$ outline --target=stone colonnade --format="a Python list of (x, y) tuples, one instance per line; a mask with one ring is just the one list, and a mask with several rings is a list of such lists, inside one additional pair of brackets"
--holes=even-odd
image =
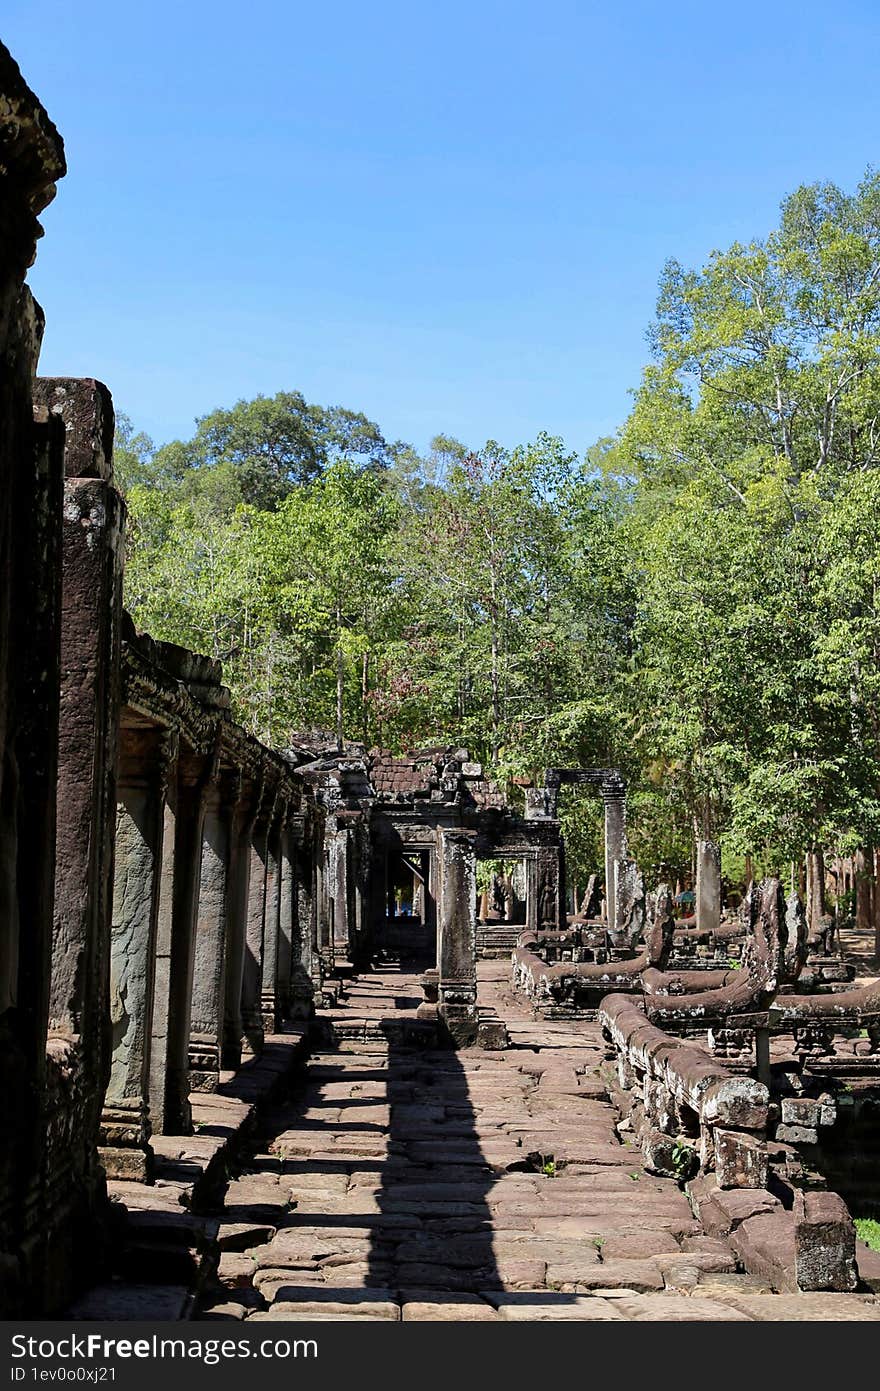
[(261, 1051), (266, 1036), (277, 1032), (288, 1014), (309, 1015), (314, 984), (310, 966), (318, 948), (310, 846), (321, 844), (324, 819), (288, 764), (230, 721), (218, 663), (134, 633), (129, 624), (122, 650), (123, 698), (119, 745), (115, 867), (110, 952), (111, 1067), (101, 1120), (101, 1155), (108, 1177), (149, 1178), (151, 1168), (150, 1133), (185, 1134), (191, 1130), (190, 1091), (215, 1091), (222, 1071)]

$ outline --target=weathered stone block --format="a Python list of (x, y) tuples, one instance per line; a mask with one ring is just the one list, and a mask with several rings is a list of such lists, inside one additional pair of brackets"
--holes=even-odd
[(776, 1129), (776, 1138), (779, 1142), (794, 1144), (810, 1144), (814, 1145), (818, 1143), (818, 1130), (804, 1125), (792, 1125), (779, 1124)]
[(715, 1160), (716, 1174), (719, 1188), (766, 1189), (768, 1177), (768, 1155), (765, 1143), (743, 1132), (716, 1128), (714, 1132)]
[(804, 1290), (830, 1290), (842, 1292), (856, 1290), (858, 1277), (855, 1260), (855, 1228), (846, 1203), (836, 1193), (803, 1191), (796, 1194), (794, 1203), (796, 1276), (798, 1288)]
[(833, 1102), (823, 1102), (808, 1096), (785, 1096), (781, 1108), (784, 1125), (803, 1125), (813, 1130), (820, 1125), (833, 1125), (837, 1112)]

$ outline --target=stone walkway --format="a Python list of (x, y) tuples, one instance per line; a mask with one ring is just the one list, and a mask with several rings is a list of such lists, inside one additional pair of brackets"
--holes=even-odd
[(603, 1055), (595, 1024), (535, 1021), (507, 988), (507, 962), (485, 962), (480, 967), (480, 999), (507, 1020), (512, 1046), (501, 1053), (427, 1051), (395, 1041), (400, 1021), (413, 1018), (420, 996), (414, 977), (390, 970), (353, 981), (343, 1004), (329, 1014), (341, 1038), (332, 1050), (313, 1053), (303, 1094), (269, 1116), (264, 1148), (247, 1172), (229, 1185), (221, 1225), (220, 1289), (201, 1317), (264, 1320), (377, 1318), (399, 1320), (621, 1320), (880, 1319), (880, 1304), (871, 1295), (775, 1295), (755, 1277), (739, 1274), (726, 1241), (704, 1237), (675, 1181), (646, 1175), (637, 1151), (620, 1140), (598, 1071)]

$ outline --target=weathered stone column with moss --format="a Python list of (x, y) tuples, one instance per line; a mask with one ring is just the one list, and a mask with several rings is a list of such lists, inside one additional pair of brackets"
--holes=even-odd
[(152, 1128), (149, 1105), (150, 1055), (160, 881), (163, 847), (164, 807), (169, 775), (177, 756), (177, 733), (160, 728), (124, 727), (121, 734), (117, 790), (116, 843), (110, 965), (110, 1018), (112, 1033), (111, 1071), (101, 1117), (101, 1158), (108, 1177), (146, 1180), (151, 1176), (153, 1153), (149, 1142)]
[(242, 791), (242, 780), (238, 769), (224, 769), (208, 790), (203, 828), (200, 879), (195, 931), (192, 1006), (189, 1041), (190, 1088), (194, 1091), (215, 1091), (219, 1083), (224, 1032), (226, 951), (229, 934), (229, 916), (234, 907), (230, 891), (234, 887), (233, 858), (236, 851), (234, 822)]
[(438, 918), (438, 966), (439, 972), (438, 1013), (446, 1032), (455, 1046), (462, 1047), (474, 1042), (477, 1035), (476, 936), (476, 833), (464, 830), (440, 828), (437, 833), (440, 898)]

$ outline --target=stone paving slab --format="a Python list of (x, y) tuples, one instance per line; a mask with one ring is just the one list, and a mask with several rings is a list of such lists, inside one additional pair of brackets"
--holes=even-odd
[(507, 986), (507, 962), (480, 963), (481, 1001), (506, 1021), (512, 1044), (505, 1052), (445, 1052), (409, 1045), (401, 1033), (386, 1035), (381, 1021), (395, 1017), (395, 1000), (408, 1001), (397, 1017), (409, 1018), (420, 996), (416, 981), (390, 969), (347, 983), (345, 1000), (328, 1014), (337, 1042), (318, 1045), (302, 1095), (272, 1109), (248, 1169), (229, 1186), (224, 1220), (232, 1231), (264, 1228), (264, 1239), (224, 1253), (212, 1310), (218, 1319), (379, 1319), (395, 1321), (747, 1321), (771, 1319), (877, 1319), (880, 1308), (871, 1295), (775, 1295), (755, 1277), (739, 1274), (729, 1235), (739, 1219), (735, 1198), (711, 1209), (708, 1234), (675, 1181), (646, 1174), (638, 1150), (622, 1143), (599, 1070), (605, 1055), (595, 1023), (535, 1020)]

